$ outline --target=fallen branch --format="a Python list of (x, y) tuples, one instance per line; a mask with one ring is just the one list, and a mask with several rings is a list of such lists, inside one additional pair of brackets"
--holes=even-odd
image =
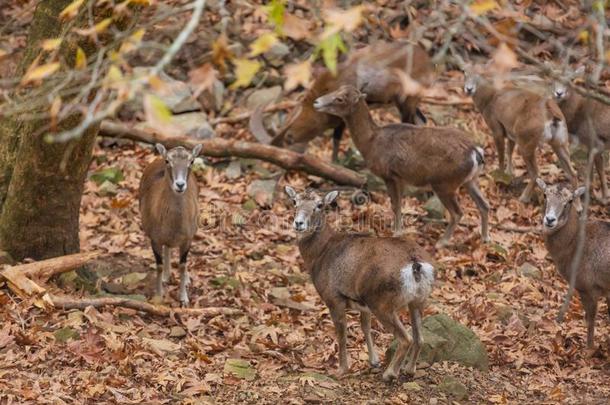
[(47, 290), (29, 278), (34, 277), (44, 282), (54, 275), (72, 270), (81, 266), (100, 255), (100, 252), (87, 252), (53, 258), (25, 264), (13, 266), (7, 268), (0, 272), (0, 279), (4, 278), (8, 281), (8, 285), (10, 289), (22, 298), (43, 293)]
[(221, 315), (235, 315), (243, 313), (239, 310), (234, 308), (222, 307), (194, 308), (174, 308), (162, 305), (155, 305), (145, 302), (126, 298), (110, 297), (77, 299), (63, 296), (63, 297), (53, 295), (46, 293), (42, 299), (54, 307), (64, 309), (79, 309), (83, 310), (90, 306), (97, 308), (108, 306), (115, 306), (132, 309), (145, 312), (157, 316), (168, 316), (172, 314), (203, 316), (211, 317)]
[(33, 277), (45, 281), (57, 274), (63, 273), (80, 267), (101, 255), (101, 252), (96, 251), (92, 252), (80, 253), (43, 260), (11, 267), (12, 270), (22, 273), (27, 277)]
[[(242, 113), (237, 115), (226, 117), (221, 117), (210, 120), (210, 125), (216, 125), (222, 123), (227, 123), (232, 124), (247, 120), (249, 119), (253, 112), (249, 110), (249, 112)], [(268, 106), (264, 108), (263, 112), (272, 112), (289, 109), (300, 103), (296, 100), (287, 100), (289, 101), (284, 101), (274, 104)]]
[(157, 143), (162, 143), (167, 147), (183, 146), (191, 148), (198, 143), (203, 145), (202, 154), (211, 157), (226, 157), (235, 156), (245, 158), (255, 158), (269, 162), (288, 170), (299, 170), (317, 176), (329, 179), (340, 185), (348, 185), (358, 187), (364, 186), (366, 182), (366, 177), (344, 167), (327, 163), (312, 155), (298, 153), (285, 149), (257, 143), (235, 140), (228, 140), (220, 138), (199, 141), (184, 137), (169, 137), (132, 128), (125, 125), (103, 120), (100, 130), (100, 135), (105, 136), (123, 138), (152, 144)]

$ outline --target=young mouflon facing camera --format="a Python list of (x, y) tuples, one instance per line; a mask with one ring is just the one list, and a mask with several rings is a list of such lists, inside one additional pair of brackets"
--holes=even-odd
[[(360, 310), (360, 319), (369, 355), (369, 363), (376, 368), (379, 364), (371, 334), (371, 313), (375, 315), (387, 330), (393, 334), (400, 344), (383, 375), (384, 380), (391, 380), (398, 377), (404, 361), (409, 356), (405, 371), (412, 376), (415, 372), (416, 364), (423, 342), (421, 318), (425, 302), (432, 290), (434, 279), (434, 268), (427, 252), (411, 240), (393, 237), (378, 237), (360, 234), (351, 234), (335, 231), (325, 220), (326, 212), (338, 196), (338, 191), (332, 191), (323, 196), (309, 190), (299, 194), (289, 185), (284, 189), (295, 205), (295, 212), (293, 226), (298, 235), (298, 245), (306, 270), (310, 273), (314, 286), (329, 309), (336, 331), (339, 347), (339, 374), (348, 373), (346, 309)], [(410, 313), (412, 329), (412, 339), (408, 334), (399, 317), (400, 311), (408, 307)]]
[(441, 246), (447, 245), (463, 213), (457, 199), (458, 188), (464, 186), (480, 212), (481, 222), (481, 235), (484, 242), (489, 241), (488, 219), (489, 205), (478, 188), (478, 177), (484, 167), (483, 149), (475, 145), (468, 134), (458, 129), (452, 128), (422, 127), (407, 124), (375, 125), (365, 101), (366, 95), (351, 85), (344, 85), (337, 90), (316, 99), (313, 106), (317, 110), (341, 117), (350, 131), (354, 143), (362, 155), (371, 172), (383, 179), (387, 187), (394, 213), (394, 226), (398, 234), (402, 231), (402, 223), (401, 210), (404, 185), (409, 184), (420, 187), (430, 186), (450, 213), (450, 220), (445, 232), (436, 245)]
[(161, 156), (146, 167), (142, 176), (139, 191), (139, 202), (142, 219), (142, 226), (146, 234), (150, 239), (157, 266), (156, 294), (162, 298), (164, 291), (164, 283), (169, 281), (171, 261), (170, 248), (178, 248), (180, 255), (180, 283), (179, 298), (182, 305), (187, 307), (189, 300), (186, 288), (190, 282), (186, 266), (186, 262), (191, 243), (197, 229), (198, 211), (198, 187), (194, 176), (190, 175), (190, 169), (193, 162), (200, 152), (202, 145), (197, 145), (190, 151), (181, 146), (168, 150), (161, 144), (156, 144), (156, 148)]
[[(574, 203), (585, 193), (585, 188), (581, 187), (574, 191), (564, 185), (548, 185), (539, 177), (536, 181), (545, 194), (545, 201), (543, 223), (543, 231), (545, 244), (555, 264), (558, 271), (565, 280), (570, 280), (570, 270), (575, 253), (578, 239), (578, 211)], [(586, 227), (584, 249), (580, 265), (577, 269), (575, 288), (579, 293), (584, 308), (588, 331), (587, 336), (587, 346), (593, 347), (594, 330), (598, 301), (600, 297), (605, 297), (610, 308), (610, 222), (595, 220), (587, 220)]]

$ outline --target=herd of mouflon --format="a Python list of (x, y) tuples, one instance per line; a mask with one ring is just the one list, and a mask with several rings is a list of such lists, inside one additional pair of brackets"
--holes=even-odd
[[(396, 69), (425, 85), (430, 83), (433, 70), (429, 57), (421, 47), (405, 43), (378, 43), (353, 52), (333, 76), (329, 71), (320, 73), (278, 133), (269, 135), (262, 124), (261, 109), (253, 114), (250, 125), (256, 137), (277, 145), (303, 149), (309, 141), (329, 129), (333, 130), (333, 159), (337, 158), (339, 140), (344, 129), (348, 129), (368, 168), (385, 182), (394, 216), (394, 238), (338, 232), (324, 218), (338, 196), (337, 190), (322, 194), (312, 190), (297, 191), (287, 184), (285, 192), (294, 205), (293, 227), (298, 236), (298, 248), (317, 292), (328, 307), (337, 334), (340, 375), (348, 371), (346, 309), (358, 309), (371, 366), (379, 366), (379, 360), (371, 334), (371, 313), (398, 341), (397, 348), (383, 375), (384, 380), (394, 380), (402, 370), (413, 376), (423, 342), (422, 325), (423, 307), (433, 288), (435, 273), (433, 257), (415, 242), (402, 235), (401, 211), (403, 190), (406, 185), (432, 188), (450, 215), (445, 233), (437, 242), (437, 248), (448, 244), (462, 216), (462, 210), (458, 201), (458, 190), (463, 187), (474, 202), (480, 214), (482, 242), (490, 241), (489, 204), (478, 186), (478, 179), (485, 167), (484, 152), (467, 133), (456, 128), (424, 126), (426, 119), (418, 108), (419, 96), (403, 96)], [(483, 117), (491, 133), (502, 170), (513, 173), (512, 155), (516, 145), (526, 165), (529, 181), (519, 200), (528, 203), (537, 185), (545, 195), (542, 225), (545, 243), (558, 271), (566, 281), (570, 279), (571, 263), (576, 249), (581, 196), (585, 192), (570, 161), (569, 144), (571, 139), (584, 145), (592, 156), (601, 186), (600, 204), (607, 204), (609, 199), (603, 153), (610, 148), (610, 107), (576, 92), (570, 81), (584, 72), (582, 68), (563, 74), (564, 81), (549, 84), (550, 97), (514, 86), (497, 87), (475, 66), (464, 66), (464, 90)], [(182, 306), (189, 306), (187, 257), (197, 227), (198, 209), (198, 188), (194, 176), (189, 176), (191, 165), (201, 150), (201, 144), (190, 150), (180, 147), (169, 150), (157, 143), (156, 148), (161, 156), (146, 168), (141, 179), (139, 198), (143, 229), (150, 239), (157, 266), (156, 294), (162, 296), (170, 274), (170, 249), (179, 248), (180, 277), (179, 296)], [(595, 318), (599, 299), (605, 297), (610, 303), (610, 222), (588, 219), (582, 260), (577, 270), (575, 288), (582, 300), (588, 329), (587, 344), (593, 346)], [(545, 143), (549, 143), (569, 184), (548, 184), (540, 178), (535, 153)], [(378, 126), (370, 115), (368, 103), (380, 104), (395, 103), (403, 123)], [(411, 324), (410, 335), (398, 315), (405, 308), (409, 309)]]

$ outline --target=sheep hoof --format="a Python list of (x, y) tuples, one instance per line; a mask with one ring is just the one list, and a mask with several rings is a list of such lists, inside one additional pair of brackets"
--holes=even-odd
[(383, 373), (382, 377), (383, 381), (388, 382), (390, 382), (398, 378), (398, 377), (397, 373), (392, 370), (387, 370)]

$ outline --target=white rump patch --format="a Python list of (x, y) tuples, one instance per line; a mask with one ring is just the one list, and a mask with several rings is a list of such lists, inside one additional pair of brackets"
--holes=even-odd
[(553, 125), (553, 120), (545, 122), (544, 131), (544, 141), (548, 143), (548, 142), (553, 141), (558, 141), (561, 143), (567, 143), (569, 136), (565, 122), (564, 120), (560, 121), (555, 125)]
[(416, 279), (413, 270), (413, 263), (410, 263), (405, 267), (401, 269), (402, 289), (407, 302), (422, 302), (430, 295), (434, 281), (434, 267), (429, 263), (425, 262), (421, 262), (420, 278), (418, 282)]
[(478, 153), (480, 153), (484, 158), (484, 150), (476, 145), (475, 149), (477, 150), (473, 150), (471, 154), (471, 157), (473, 164), (471, 171), (468, 175), (464, 181), (464, 183), (465, 183), (473, 179), (477, 176), (478, 176), (482, 169), (483, 169), (484, 165), (478, 163)]

